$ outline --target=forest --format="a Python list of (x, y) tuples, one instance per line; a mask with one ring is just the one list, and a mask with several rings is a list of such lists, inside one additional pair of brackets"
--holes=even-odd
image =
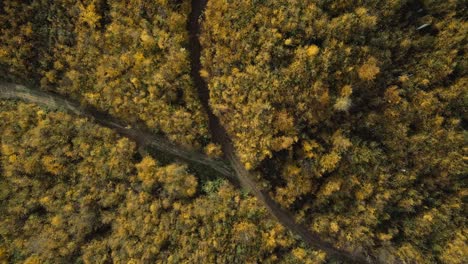
[(4, 0), (0, 2), (0, 263), (409, 263), (436, 263), (459, 264), (468, 262), (467, 189), (468, 59), (467, 0), (152, 0), (83, 0), (31, 1)]

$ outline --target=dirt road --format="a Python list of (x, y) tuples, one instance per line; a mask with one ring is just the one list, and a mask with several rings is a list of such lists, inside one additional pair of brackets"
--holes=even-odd
[(22, 85), (3, 82), (0, 81), (0, 99), (18, 99), (44, 106), (52, 110), (57, 110), (66, 112), (87, 118), (103, 126), (111, 129), (115, 131), (119, 134), (134, 141), (142, 148), (149, 146), (160, 152), (177, 158), (191, 164), (195, 163), (199, 165), (208, 167), (234, 183), (238, 180), (233, 173), (232, 169), (220, 161), (211, 159), (201, 153), (185, 149), (172, 143), (163, 137), (154, 134), (140, 129), (133, 128), (121, 121), (105, 113), (89, 107), (83, 107), (77, 102), (68, 99), (60, 95), (26, 87)]
[(297, 235), (311, 247), (323, 250), (328, 254), (348, 262), (357, 263), (377, 263), (369, 258), (357, 253), (353, 253), (337, 248), (332, 244), (321, 239), (319, 235), (310, 231), (304, 226), (296, 222), (293, 215), (283, 208), (258, 186), (249, 173), (242, 164), (236, 154), (231, 140), (225, 129), (221, 124), (217, 116), (214, 115), (209, 105), (209, 90), (206, 83), (199, 73), (201, 69), (200, 54), (201, 56), (201, 47), (199, 39), (200, 29), (200, 21), (202, 13), (206, 6), (207, 0), (192, 0), (192, 10), (189, 21), (188, 27), (190, 39), (189, 48), (191, 59), (191, 70), (192, 78), (199, 94), (199, 98), (209, 118), (209, 126), (212, 137), (215, 142), (221, 145), (224, 155), (236, 172), (236, 176), (243, 187), (251, 192), (268, 210), (282, 225)]

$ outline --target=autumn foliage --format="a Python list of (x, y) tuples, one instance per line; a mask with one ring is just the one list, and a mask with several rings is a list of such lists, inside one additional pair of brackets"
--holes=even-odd
[[(466, 1), (460, 0), (234, 0), (209, 0), (201, 18), (201, 76), (208, 84), (211, 109), (226, 129), (240, 159), (258, 185), (302, 224), (339, 248), (359, 253), (367, 252), (383, 263), (465, 263), (468, 253), (466, 209), (467, 181), (466, 135), (468, 97)], [(270, 216), (255, 198), (222, 179), (208, 179), (191, 168), (191, 164), (174, 161), (167, 163), (137, 149), (135, 143), (85, 119), (22, 102), (0, 101), (0, 263), (323, 263), (336, 261), (320, 251), (306, 246)], [(223, 160), (221, 146), (213, 142), (208, 130), (208, 120), (191, 77), (188, 26), (191, 1), (145, 0), (116, 1), (94, 0), (24, 1), (0, 0), (0, 78), (34, 85), (79, 101), (85, 107), (91, 106), (108, 113), (133, 126), (164, 135), (180, 146), (205, 152), (212, 159)]]
[(84, 119), (57, 112), (49, 112), (34, 105), (21, 103), (0, 102), (1, 134), (0, 164), (2, 171), (0, 178), (0, 261), (24, 263), (111, 263), (179, 263), (183, 261), (198, 263), (219, 261), (225, 263), (268, 262), (283, 261), (290, 263), (308, 259), (320, 264), (325, 258), (325, 254), (307, 249), (279, 224), (273, 221), (253, 197), (241, 193), (223, 180), (204, 182), (201, 187), (196, 177), (190, 174), (186, 165), (175, 163), (163, 166), (149, 156), (141, 157), (136, 153), (135, 144), (107, 129), (99, 127)]
[[(72, 97), (132, 123), (143, 123), (155, 132), (162, 132), (172, 140), (186, 146), (197, 147), (208, 138), (205, 113), (203, 113), (189, 75), (190, 70), (187, 50), (188, 34), (186, 30), (187, 19), (190, 9), (188, 0), (179, 3), (164, 0), (152, 1), (107, 1), (101, 0), (79, 1), (60, 0), (51, 2), (36, 0), (29, 4), (16, 1), (4, 1), (3, 11), (0, 15), (0, 24), (3, 24), (0, 46), (0, 65), (9, 71), (11, 76), (31, 76), (25, 72), (33, 72), (35, 79), (44, 89), (53, 90)], [(19, 16), (16, 20), (10, 19)]]
[(211, 91), (210, 104), (232, 137), (238, 153), (247, 168), (260, 172), (259, 180), (270, 189), (279, 203), (295, 212), (298, 219), (325, 237), (333, 237), (338, 245), (358, 249), (363, 247), (372, 248), (385, 264), (399, 259), (405, 263), (463, 263), (463, 256), (452, 254), (455, 243), (459, 252), (467, 252), (466, 223), (463, 198), (466, 194), (466, 179), (465, 136), (467, 86), (466, 67), (466, 39), (468, 27), (463, 13), (466, 7), (461, 1), (271, 1), (235, 1), (209, 0), (205, 11), (202, 36), (204, 76)]

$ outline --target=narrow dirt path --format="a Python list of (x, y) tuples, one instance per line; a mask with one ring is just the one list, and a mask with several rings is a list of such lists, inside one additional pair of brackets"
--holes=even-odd
[(200, 21), (202, 13), (206, 6), (207, 0), (192, 0), (192, 10), (189, 21), (188, 28), (190, 36), (189, 48), (191, 61), (191, 75), (198, 92), (200, 100), (209, 118), (209, 128), (214, 141), (222, 146), (223, 153), (234, 169), (237, 177), (243, 188), (249, 190), (268, 210), (282, 225), (294, 233), (300, 236), (302, 240), (312, 247), (323, 250), (328, 254), (351, 263), (378, 263), (359, 253), (353, 253), (337, 248), (332, 244), (321, 239), (319, 235), (308, 230), (307, 227), (296, 222), (293, 215), (288, 211), (284, 209), (276, 202), (264, 191), (259, 187), (245, 168), (235, 153), (235, 149), (229, 136), (225, 129), (221, 124), (218, 117), (214, 115), (209, 105), (209, 90), (207, 84), (199, 73), (202, 67), (200, 61), (201, 51), (201, 47), (199, 39), (200, 29)]
[(77, 102), (68, 99), (60, 95), (35, 89), (32, 89), (22, 85), (2, 82), (0, 80), (0, 99), (17, 99), (33, 103), (44, 106), (52, 110), (57, 110), (66, 112), (87, 118), (103, 126), (111, 129), (119, 134), (136, 142), (140, 148), (150, 147), (166, 155), (178, 158), (190, 164), (196, 164), (210, 168), (238, 186), (237, 178), (233, 175), (231, 168), (220, 161), (214, 160), (198, 152), (187, 150), (170, 142), (170, 141), (162, 137), (140, 129), (133, 128), (108, 114), (89, 107), (84, 108)]
[(214, 142), (220, 144), (223, 148), (223, 152), (224, 154), (231, 152), (231, 149), (224, 149), (226, 147), (228, 147), (232, 144), (223, 144), (230, 142), (230, 138), (224, 128), (220, 123), (218, 117), (213, 114), (209, 105), (209, 90), (205, 81), (198, 72), (202, 69), (200, 58), (201, 58), (201, 45), (199, 39), (200, 30), (199, 21), (201, 14), (205, 8), (207, 0), (195, 0), (191, 2), (192, 6), (188, 27), (189, 35), (189, 47), (191, 67), (191, 76), (198, 93), (200, 101), (208, 117), (210, 131)]

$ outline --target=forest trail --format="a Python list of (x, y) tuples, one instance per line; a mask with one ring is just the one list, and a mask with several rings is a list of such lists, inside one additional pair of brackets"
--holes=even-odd
[(209, 90), (207, 84), (200, 74), (201, 67), (201, 46), (199, 38), (200, 30), (200, 21), (202, 13), (206, 6), (208, 0), (191, 0), (192, 9), (188, 23), (189, 37), (189, 47), (191, 63), (191, 74), (201, 102), (209, 118), (209, 128), (214, 142), (220, 144), (226, 159), (230, 162), (242, 187), (250, 191), (285, 228), (300, 236), (302, 240), (310, 246), (314, 248), (323, 250), (328, 254), (351, 263), (378, 263), (376, 261), (357, 253), (353, 253), (337, 248), (332, 244), (321, 239), (319, 235), (308, 230), (307, 227), (296, 222), (293, 215), (288, 211), (284, 209), (270, 197), (270, 195), (261, 189), (250, 174), (245, 168), (235, 153), (235, 149), (226, 130), (222, 125), (218, 117), (214, 115), (209, 105)]
[(190, 164), (196, 164), (210, 168), (235, 184), (238, 183), (231, 169), (221, 161), (214, 160), (201, 153), (188, 150), (174, 144), (165, 138), (130, 126), (106, 113), (90, 107), (83, 107), (77, 102), (68, 99), (60, 95), (26, 87), (22, 85), (3, 82), (0, 81), (0, 99), (18, 99), (44, 106), (52, 110), (57, 110), (85, 117), (103, 126), (113, 130), (119, 134), (136, 142), (141, 149), (149, 146), (162, 153), (182, 160)]

